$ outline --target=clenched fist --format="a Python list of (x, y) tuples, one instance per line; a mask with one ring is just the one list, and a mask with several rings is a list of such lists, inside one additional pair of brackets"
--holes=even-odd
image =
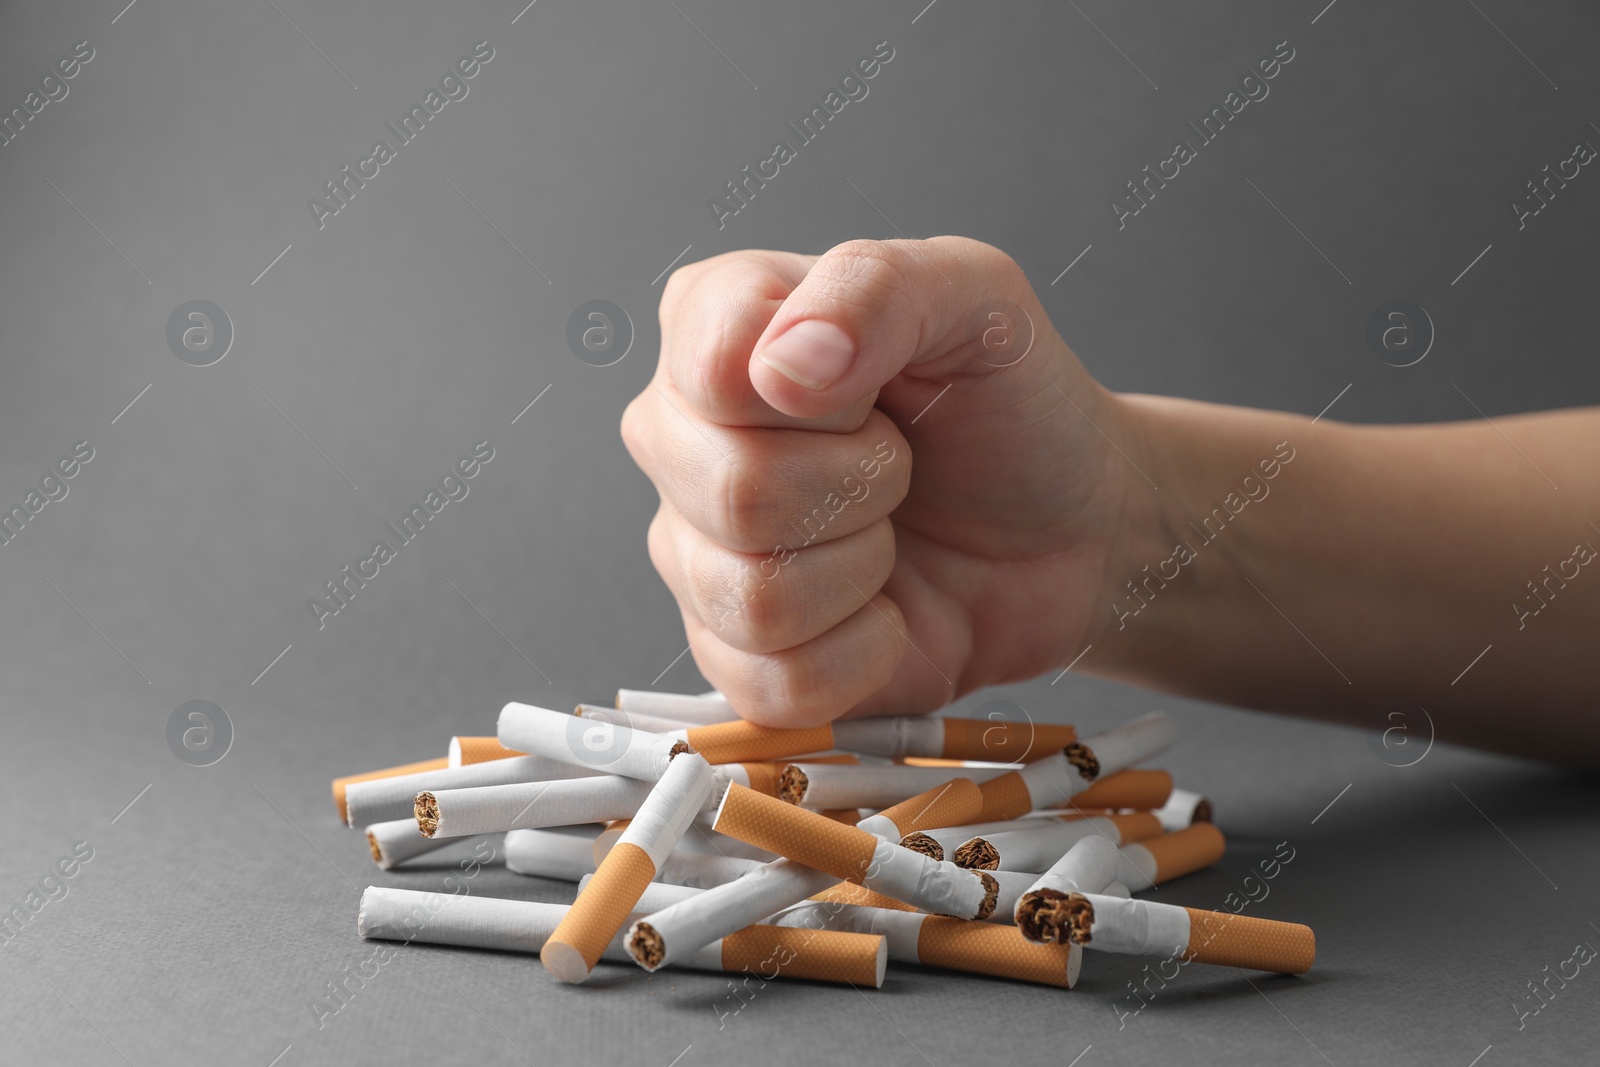
[(1051, 325), (1019, 267), (1001, 251), (970, 239), (942, 237), (924, 241), (850, 241), (820, 256), (744, 250), (680, 268), (669, 278), (660, 307), (662, 346), (656, 375), (623, 415), (623, 440), (662, 498), (648, 535), (651, 559), (678, 601), (696, 664), (748, 719), (797, 727), (853, 714), (929, 711), (983, 685), (1023, 679), (1072, 660), (1114, 617), (1104, 590), (1130, 478), (1148, 486), (1111, 443), (1128, 435), (1119, 399), (1095, 384)]

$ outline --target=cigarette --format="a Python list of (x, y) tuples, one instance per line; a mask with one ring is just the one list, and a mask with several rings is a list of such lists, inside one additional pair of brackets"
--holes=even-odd
[(546, 970), (562, 981), (573, 985), (585, 981), (601, 954), (624, 925), (643, 891), (696, 815), (711, 797), (714, 781), (710, 765), (701, 757), (687, 752), (680, 758), (671, 760), (623, 834), (597, 868), (592, 882), (577, 898), (539, 953)]
[(1118, 954), (1179, 956), (1182, 960), (1299, 975), (1310, 970), (1315, 958), (1315, 933), (1305, 925), (1234, 914), (1206, 911), (1144, 900), (1088, 894), (1089, 917), (1081, 939), (1091, 948)]
[[(782, 776), (788, 764), (778, 761), (744, 761), (719, 764), (719, 772), (728, 779), (771, 796), (778, 796), (781, 788)], [(859, 764), (858, 758), (851, 754), (841, 753), (834, 755), (807, 755), (807, 762), (848, 765)]]
[(829, 927), (884, 936), (890, 960), (1068, 988), (1075, 986), (1081, 964), (1081, 949), (1075, 944), (1038, 945), (1024, 940), (1014, 927), (911, 912), (853, 906), (810, 905), (787, 912), (777, 918), (780, 923), (807, 929)]
[(446, 767), (352, 783), (346, 789), (344, 795), (347, 822), (354, 827), (399, 819), (412, 813), (416, 794), (425, 790), (446, 789), (583, 777), (593, 773), (570, 765), (534, 756), (521, 756), (452, 768)]
[(408, 776), (448, 768), (448, 758), (439, 758), (333, 779), (332, 784), (332, 793), (335, 805), (341, 820), (348, 825), (354, 825), (348, 816), (347, 807), (347, 791), (349, 786), (356, 783), (403, 776)]
[(1094, 913), (1084, 894), (1101, 894), (1114, 882), (1119, 870), (1120, 853), (1113, 843), (1097, 835), (1079, 841), (1041, 875), (1017, 901), (1013, 913), (1014, 921), (1026, 940), (1037, 943), (1084, 942), (1087, 938), (1087, 925)]
[(1152, 712), (1123, 725), (1069, 745), (1061, 751), (1021, 768), (982, 783), (986, 803), (983, 821), (991, 821), (1019, 817), (1029, 811), (1073, 800), (1096, 782), (1153, 755), (1170, 745), (1175, 729), (1170, 717), (1162, 712)]
[(1102, 778), (1063, 804), (1081, 811), (1106, 810), (1157, 810), (1168, 802), (1173, 791), (1172, 777), (1166, 770), (1133, 768), (1120, 771)]
[(803, 761), (788, 764), (783, 770), (778, 795), (783, 801), (813, 809), (860, 808), (884, 809), (962, 776), (980, 783), (1015, 773), (1003, 767), (954, 769), (887, 764), (852, 766)]
[(526, 753), (504, 748), (495, 737), (457, 736), (451, 739), (448, 758), (450, 767), (458, 767), (483, 762), (525, 755)]
[(950, 858), (957, 848), (971, 839), (1014, 830), (1034, 829), (1051, 821), (1078, 821), (1086, 817), (1081, 813), (1035, 811), (1013, 819), (985, 822), (958, 823), (946, 826), (924, 828), (905, 835), (900, 842), (903, 846), (938, 859)]
[(933, 912), (963, 918), (987, 918), (995, 909), (996, 882), (981, 872), (970, 871), (915, 853), (858, 828), (835, 822), (818, 814), (731, 784), (716, 814), (716, 830), (814, 868)]
[(698, 724), (708, 724), (738, 720), (739, 716), (726, 699), (719, 694), (695, 695), (664, 693), (640, 690), (618, 689), (614, 706), (628, 715), (640, 714), (660, 716)]
[(708, 889), (654, 911), (633, 922), (623, 941), (630, 957), (649, 972), (688, 957), (697, 950), (829, 888), (838, 876), (811, 869), (784, 858), (754, 868), (735, 880)]
[(1200, 794), (1187, 790), (1174, 788), (1165, 804), (1153, 812), (1167, 831), (1176, 831), (1200, 822), (1214, 822), (1212, 802)]
[(1216, 826), (1210, 823), (1198, 823), (1190, 827), (1122, 847), (1117, 879), (1135, 893), (1210, 866), (1220, 860), (1225, 850), (1225, 839)]
[(685, 720), (636, 712), (622, 712), (618, 709), (600, 705), (578, 704), (573, 712), (574, 716), (594, 719), (599, 721), (623, 725), (633, 729), (656, 733), (665, 733), (686, 728), (696, 724)]
[(859, 828), (896, 842), (925, 828), (954, 826), (977, 819), (983, 808), (983, 796), (976, 783), (968, 778), (954, 778), (860, 820), (855, 825)]
[(891, 758), (913, 757), (994, 762), (1003, 765), (1015, 765), (1042, 758), (1060, 750), (1078, 739), (1075, 728), (1068, 725), (920, 716), (848, 720), (834, 724), (835, 743), (844, 749)]
[(519, 829), (539, 828), (597, 822), (633, 816), (650, 793), (651, 784), (608, 774), (573, 779), (419, 791), (413, 799), (414, 818), (424, 837), (457, 837)]
[[(1033, 886), (1036, 876), (1032, 873), (995, 870), (986, 873), (995, 880), (997, 887), (995, 911), (986, 921), (1012, 924), (1017, 901)], [(907, 911), (918, 911), (914, 906), (849, 882), (841, 882), (811, 897), (811, 901)]]
[(765, 866), (764, 861), (734, 856), (709, 855), (701, 853), (674, 851), (662, 864), (657, 875), (659, 882), (678, 887), (688, 887), (698, 890), (706, 890), (735, 881)]
[(1042, 871), (1050, 867), (1077, 843), (1091, 836), (1099, 836), (1118, 846), (1157, 837), (1164, 833), (1159, 822), (1151, 813), (1137, 812), (1066, 820), (1032, 820), (1036, 826), (971, 837), (956, 848), (950, 857), (958, 866), (982, 870)]
[(763, 726), (752, 722), (737, 721), (692, 727), (674, 732), (711, 763), (724, 764), (745, 761), (772, 761), (809, 753), (822, 752), (835, 748), (832, 724), (802, 729), (783, 729)]
[[(358, 931), (363, 938), (429, 943), (527, 953), (541, 953), (576, 906), (373, 887), (364, 890), (358, 915)], [(843, 931), (808, 931), (772, 926), (752, 926), (704, 947), (676, 963), (689, 968), (730, 973), (754, 972), (764, 979), (782, 976), (877, 987), (882, 985), (888, 951), (882, 937)], [(600, 958), (621, 962), (629, 959), (618, 935), (605, 946)]]
[(501, 711), (497, 726), (498, 741), (507, 747), (597, 771), (648, 781), (659, 781), (674, 756), (691, 749), (684, 741), (666, 734), (655, 734), (604, 721), (571, 715), (511, 701)]
[(520, 875), (572, 882), (577, 882), (596, 868), (592, 855), (592, 839), (597, 826), (574, 826), (545, 829), (519, 829), (508, 832), (504, 837), (505, 864), (508, 869)]
[(377, 823), (367, 826), (365, 832), (369, 848), (375, 862), (383, 869), (388, 870), (407, 860), (448, 845), (452, 841), (431, 839), (422, 835), (414, 818), (405, 818)]

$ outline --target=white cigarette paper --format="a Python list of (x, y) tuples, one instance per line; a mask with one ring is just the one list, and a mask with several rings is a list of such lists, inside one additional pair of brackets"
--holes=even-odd
[(633, 816), (650, 792), (650, 783), (606, 775), (572, 779), (425, 791), (416, 794), (412, 809), (423, 834), (432, 837), (454, 837), (493, 832), (607, 821)]
[(738, 857), (680, 851), (673, 851), (659, 867), (657, 877), (659, 882), (705, 890), (735, 881), (765, 866), (763, 861)]
[(449, 840), (431, 839), (422, 835), (414, 818), (405, 818), (368, 825), (365, 832), (374, 861), (383, 869), (390, 869), (414, 857), (428, 853), (451, 844)]
[(646, 781), (659, 781), (674, 756), (690, 747), (680, 739), (511, 701), (501, 710), (496, 735), (503, 746), (602, 773), (615, 774)]
[(508, 832), (504, 840), (505, 862), (508, 869), (520, 875), (573, 882), (577, 882), (594, 870), (593, 839), (597, 826), (576, 826), (547, 829), (519, 829)]
[(573, 715), (599, 722), (616, 724), (653, 733), (666, 733), (685, 730), (698, 724), (690, 721), (663, 716), (646, 714), (638, 712), (623, 712), (619, 709), (589, 704), (578, 704)]
[(1201, 794), (1174, 787), (1166, 804), (1153, 813), (1168, 832), (1177, 831), (1192, 825), (1196, 822), (1211, 822), (1213, 817), (1211, 802)]
[(1009, 772), (1005, 767), (980, 768), (926, 767), (903, 765), (870, 765), (824, 764), (799, 762), (786, 765), (779, 798), (813, 810), (848, 808), (882, 809), (958, 777), (982, 782)]
[[(952, 857), (960, 866), (988, 870), (997, 869), (1039, 872), (1049, 868), (1075, 845), (1089, 837), (1101, 837), (1114, 847), (1123, 844), (1123, 816), (1114, 816), (1096, 816), (1070, 820), (1036, 820), (1036, 825), (1026, 828), (1008, 830), (992, 834), (971, 836), (954, 850)], [(1149, 821), (1151, 830), (1157, 828), (1152, 818), (1140, 817), (1142, 821)]]
[(782, 859), (755, 868), (736, 880), (706, 890), (649, 914), (629, 927), (625, 941), (632, 959), (647, 970), (653, 971), (678, 960), (700, 948), (835, 885), (837, 877)]
[(1115, 880), (1120, 868), (1120, 854), (1116, 846), (1097, 835), (1079, 841), (1036, 880), (1014, 905), (1013, 919), (1027, 940), (1042, 943), (1069, 941), (1074, 916), (1082, 910), (1083, 894), (1102, 894)]
[(1096, 781), (1159, 753), (1171, 743), (1175, 734), (1175, 725), (1167, 714), (1157, 711), (1068, 746), (1061, 752), (1031, 764), (1016, 772), (1026, 787), (1035, 809), (1057, 804), (1085, 790)]
[(618, 689), (616, 700), (616, 708), (630, 715), (640, 714), (661, 716), (699, 725), (706, 725), (738, 720), (739, 716), (726, 699), (719, 694), (695, 695), (664, 693), (640, 690)]
[(585, 777), (595, 772), (538, 756), (529, 755), (353, 783), (345, 789), (347, 821), (352, 827), (396, 820), (411, 815), (416, 794), (424, 791)]

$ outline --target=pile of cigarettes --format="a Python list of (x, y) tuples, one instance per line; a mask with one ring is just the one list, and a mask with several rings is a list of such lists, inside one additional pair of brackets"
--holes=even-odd
[(572, 905), (368, 887), (361, 898), (357, 927), (361, 937), (535, 953), (560, 982), (582, 983), (600, 960), (796, 978), (881, 987), (889, 960), (1069, 988), (1077, 982), (1084, 948), (1284, 973), (1305, 973), (1316, 955), (1313, 931), (1304, 925), (1155, 902), (1132, 895), (1216, 863), (1226, 847), (1204, 797), (1175, 787), (1166, 770), (1136, 768), (1172, 743), (1174, 723), (1158, 711), (1081, 740), (1072, 726), (929, 717), (862, 719), (803, 729), (778, 729), (745, 722), (723, 697), (620, 690), (615, 709), (581, 704), (573, 714), (516, 703), (504, 706), (495, 737), (455, 737), (444, 758), (334, 780), (334, 802), (347, 825), (364, 828), (373, 859), (385, 870), (469, 836), (503, 832), (506, 865), (519, 874), (578, 883)]

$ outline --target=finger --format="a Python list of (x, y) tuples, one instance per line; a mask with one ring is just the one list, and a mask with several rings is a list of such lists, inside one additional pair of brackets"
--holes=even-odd
[(883, 412), (871, 411), (860, 428), (848, 434), (817, 433), (809, 430), (731, 428), (702, 421), (697, 415), (674, 406), (666, 395), (648, 389), (625, 411), (622, 430), (627, 448), (663, 497), (697, 529), (718, 544), (738, 552), (767, 554), (782, 544), (794, 549), (846, 537), (870, 526), (895, 510), (910, 489), (911, 453), (895, 424)]
[(744, 652), (767, 653), (795, 647), (822, 635), (857, 611), (885, 582), (894, 568), (894, 533), (887, 518), (843, 539), (801, 550), (779, 549), (761, 556), (733, 552), (708, 540), (666, 504), (651, 527), (649, 542), (652, 561), (685, 611), (693, 614), (723, 643)]
[(994, 335), (987, 312), (995, 308), (1016, 308), (1027, 321), (1030, 344), (1033, 329), (1049, 330), (1049, 322), (1019, 267), (999, 249), (966, 238), (940, 237), (922, 241), (852, 241), (838, 246), (817, 259), (771, 319), (755, 347), (748, 374), (758, 393), (776, 410), (805, 419), (849, 410), (912, 365), (928, 375), (984, 374), (1007, 364), (984, 346)]
[(814, 429), (855, 428), (870, 406), (870, 400), (830, 419), (812, 422), (780, 412), (765, 401), (752, 384), (748, 368), (751, 351), (774, 315), (817, 257), (777, 251), (739, 251), (684, 266), (670, 275), (660, 304), (662, 343), (657, 380), (676, 401), (708, 421), (722, 425), (788, 427), (807, 425)]
[(825, 633), (800, 646), (773, 653), (748, 653), (726, 644), (691, 612), (682, 612), (692, 654), (703, 675), (739, 709), (742, 716), (757, 723), (781, 727), (803, 727), (828, 722), (883, 687), (893, 676), (905, 650), (904, 623), (896, 603), (881, 593), (860, 604), (859, 610)]

